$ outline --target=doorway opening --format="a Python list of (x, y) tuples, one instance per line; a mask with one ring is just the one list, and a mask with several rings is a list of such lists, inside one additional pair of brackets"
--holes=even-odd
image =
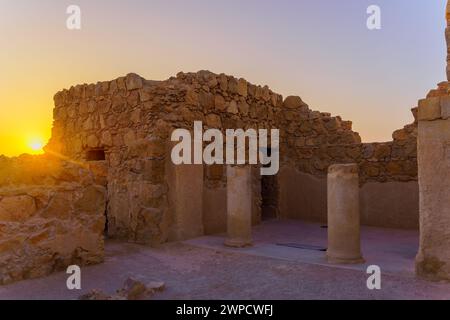
[[(277, 219), (279, 218), (279, 190), (278, 179), (276, 175), (270, 176), (262, 176), (261, 183), (262, 208), (262, 221), (266, 220)], [(267, 150), (267, 154), (270, 158), (272, 152), (270, 147)]]

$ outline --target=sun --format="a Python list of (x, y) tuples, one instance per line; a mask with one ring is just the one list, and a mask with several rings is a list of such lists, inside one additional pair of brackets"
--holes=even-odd
[(31, 138), (28, 142), (28, 146), (31, 151), (33, 154), (42, 153), (43, 151), (44, 143), (44, 139), (43, 139), (39, 137), (33, 137), (35, 138)]

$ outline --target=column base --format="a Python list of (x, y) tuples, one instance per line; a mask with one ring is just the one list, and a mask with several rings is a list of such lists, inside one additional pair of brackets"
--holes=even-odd
[(433, 257), (424, 258), (420, 253), (416, 259), (416, 275), (420, 278), (425, 280), (438, 282), (443, 281), (450, 282), (450, 268), (448, 264)]
[(327, 259), (328, 263), (333, 264), (363, 264), (366, 262), (364, 258), (361, 256), (353, 258), (345, 258), (332, 256), (327, 253)]
[(230, 239), (226, 239), (224, 243), (225, 246), (235, 248), (242, 248), (254, 246), (251, 240)]

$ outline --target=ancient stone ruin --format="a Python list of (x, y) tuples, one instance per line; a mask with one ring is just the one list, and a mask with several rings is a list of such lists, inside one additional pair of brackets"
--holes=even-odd
[(239, 128), (280, 128), (280, 173), (276, 176), (261, 177), (258, 170), (252, 170), (251, 185), (251, 219), (254, 225), (267, 218), (286, 218), (327, 221), (327, 169), (331, 164), (358, 163), (360, 168), (361, 218), (363, 224), (382, 227), (415, 228), (419, 222), (416, 143), (417, 121), (396, 132), (392, 142), (364, 144), (357, 133), (351, 130), (352, 123), (326, 113), (314, 111), (299, 97), (283, 98), (266, 87), (256, 86), (243, 79), (201, 71), (197, 73), (182, 73), (165, 81), (148, 81), (133, 73), (112, 81), (88, 85), (80, 85), (56, 93), (52, 137), (43, 156), (24, 156), (13, 159), (2, 158), (2, 176), (0, 193), (1, 241), (1, 282), (43, 275), (75, 262), (85, 264), (102, 262), (103, 232), (110, 238), (153, 245), (227, 231), (227, 171), (225, 165), (174, 165), (170, 160), (171, 132), (176, 128), (192, 129), (193, 121), (202, 121), (206, 128), (230, 129)]
[[(359, 233), (359, 224), (389, 228), (418, 229), (420, 220), (422, 236), (418, 264), (418, 274), (450, 279), (448, 242), (450, 231), (449, 211), (450, 99), (448, 82), (442, 83), (413, 109), (411, 123), (393, 133), (393, 141), (378, 143), (362, 143), (359, 135), (351, 129), (353, 123), (327, 113), (312, 110), (300, 97), (290, 96), (285, 99), (265, 86), (254, 85), (243, 79), (207, 71), (183, 73), (164, 81), (149, 81), (134, 73), (111, 81), (73, 86), (56, 94), (52, 136), (42, 156), (21, 156), (17, 158), (0, 158), (0, 283), (4, 284), (19, 280), (44, 276), (72, 264), (87, 265), (102, 262), (104, 255), (104, 237), (153, 246), (228, 231), (231, 245), (251, 245), (250, 227), (266, 219), (300, 219), (326, 222), (328, 213), (327, 174), (330, 166), (339, 165), (336, 170), (349, 170), (356, 179), (350, 199), (358, 198), (359, 215), (349, 229)], [(194, 121), (201, 121), (206, 129), (280, 129), (280, 172), (275, 176), (261, 176), (256, 168), (231, 168), (224, 165), (174, 165), (169, 154), (173, 145), (170, 134), (177, 128), (192, 130)], [(349, 259), (360, 260), (358, 238), (354, 237)], [(227, 213), (237, 215), (245, 210), (247, 226), (242, 227), (242, 219), (233, 220)], [(342, 240), (336, 233), (337, 249)], [(346, 184), (336, 181), (336, 188)], [(236, 177), (243, 177), (241, 181), (230, 180)], [(419, 166), (417, 145), (419, 135)]]

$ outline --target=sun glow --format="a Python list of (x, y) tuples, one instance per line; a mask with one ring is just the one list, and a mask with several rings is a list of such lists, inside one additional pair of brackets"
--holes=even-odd
[(43, 153), (44, 141), (45, 140), (39, 137), (35, 137), (30, 139), (29, 138), (28, 144), (29, 150), (30, 148), (31, 153), (36, 154)]

